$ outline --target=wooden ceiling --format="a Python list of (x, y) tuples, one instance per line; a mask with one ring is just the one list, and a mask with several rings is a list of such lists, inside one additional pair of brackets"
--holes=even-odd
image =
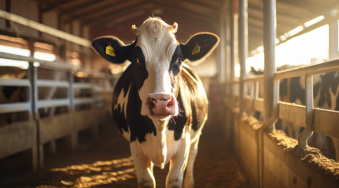
[[(145, 18), (154, 14), (156, 15), (163, 14), (180, 16), (190, 20), (192, 24), (196, 24), (214, 28), (216, 33), (219, 31), (220, 19), (229, 9), (226, 8), (228, 0), (168, 0), (164, 1), (148, 0), (37, 0), (41, 5), (41, 11), (44, 13), (54, 10), (59, 11), (63, 18), (63, 23), (68, 23), (75, 20), (79, 20), (82, 25), (88, 25), (95, 29), (99, 26), (110, 26), (118, 24), (140, 17)], [(325, 19), (314, 26), (304, 29), (300, 34), (309, 31), (314, 28), (327, 23), (335, 9), (339, 9), (339, 0), (276, 0), (277, 13), (277, 37), (278, 37), (314, 18), (324, 14)], [(249, 52), (255, 49), (263, 44), (263, 0), (248, 0), (248, 20)]]

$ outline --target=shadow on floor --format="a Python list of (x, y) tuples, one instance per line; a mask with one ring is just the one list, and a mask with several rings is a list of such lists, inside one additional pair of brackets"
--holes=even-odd
[[(103, 126), (100, 135), (100, 139), (96, 141), (87, 139), (86, 135), (81, 138), (79, 150), (73, 154), (67, 152), (59, 153), (54, 156), (47, 156), (45, 160), (45, 164), (44, 168), (37, 171), (25, 174), (15, 173), (6, 177), (6, 181), (0, 182), (0, 188), (15, 187), (37, 187), (41, 188), (46, 187), (108, 187), (131, 188), (137, 187), (137, 182), (136, 175), (132, 160), (130, 156), (129, 144), (122, 136), (114, 126)], [(227, 147), (224, 137), (224, 133), (221, 124), (211, 124), (207, 122), (200, 140), (198, 153), (194, 168), (195, 184), (195, 188), (205, 188), (228, 187), (232, 188), (249, 187), (239, 170), (238, 165), (233, 154)], [(164, 188), (169, 165), (163, 170), (157, 167), (154, 168), (154, 173), (157, 185), (157, 188)]]

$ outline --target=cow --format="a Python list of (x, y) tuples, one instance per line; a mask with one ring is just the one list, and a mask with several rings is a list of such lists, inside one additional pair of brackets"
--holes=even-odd
[[(153, 174), (153, 166), (159, 166), (162, 170), (169, 161), (170, 163), (169, 172), (166, 179), (166, 188), (182, 187), (183, 182), (185, 188), (194, 187), (193, 166), (197, 153), (199, 140), (203, 126), (207, 118), (208, 105), (206, 95), (202, 83), (199, 78), (185, 63), (198, 64), (211, 54), (219, 42), (219, 37), (212, 33), (195, 33), (184, 45), (176, 40), (175, 34), (178, 28), (178, 24), (169, 25), (159, 18), (149, 17), (140, 27), (132, 26), (132, 30), (136, 35), (136, 40), (128, 46), (114, 36), (105, 36), (97, 38), (92, 42), (93, 49), (101, 56), (115, 64), (120, 64), (129, 59), (131, 63), (121, 76), (116, 85), (113, 94), (112, 111), (113, 117), (119, 130), (130, 143), (130, 148), (138, 180), (138, 187), (144, 188), (149, 187), (155, 187), (155, 180)], [(185, 180), (183, 175), (186, 168)]]
[[(332, 72), (324, 74), (317, 74), (313, 76), (313, 89), (314, 107), (339, 111), (339, 98), (338, 93), (339, 79), (338, 72)], [(286, 102), (293, 103), (305, 106), (305, 76), (297, 77), (284, 79), (280, 80), (279, 93), (280, 101)], [(326, 156), (332, 156), (332, 143), (335, 151), (335, 155), (336, 161), (339, 161), (339, 140), (335, 138), (330, 138), (324, 135), (315, 133), (309, 140), (310, 145), (315, 146), (323, 151)], [(293, 125), (285, 121), (281, 121), (281, 126), (282, 130), (287, 129), (287, 132), (290, 137), (298, 138), (299, 134), (303, 128), (298, 125)], [(285, 70), (300, 67), (302, 66), (298, 66), (284, 65), (285, 66), (278, 67), (277, 71)], [(261, 70), (257, 71), (251, 66), (251, 73), (255, 75), (264, 74)]]

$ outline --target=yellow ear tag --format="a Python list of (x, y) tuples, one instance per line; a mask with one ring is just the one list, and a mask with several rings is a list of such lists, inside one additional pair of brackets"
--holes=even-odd
[(200, 46), (198, 45), (198, 41), (192, 51), (192, 55), (194, 55), (200, 52)]
[(106, 54), (114, 57), (116, 56), (113, 48), (110, 43), (109, 43), (107, 47), (106, 48)]

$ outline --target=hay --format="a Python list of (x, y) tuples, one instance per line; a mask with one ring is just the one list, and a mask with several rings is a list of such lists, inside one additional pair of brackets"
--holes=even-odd
[(272, 139), (279, 141), (278, 142), (277, 146), (278, 145), (284, 149), (285, 150), (294, 153), (295, 156), (301, 159), (301, 161), (305, 162), (309, 164), (313, 167), (319, 170), (323, 171), (323, 174), (332, 176), (336, 179), (339, 179), (339, 163), (332, 159), (330, 159), (323, 155), (321, 151), (319, 149), (315, 148), (309, 146), (304, 150), (299, 147), (298, 146), (298, 140), (288, 137), (283, 131), (279, 130), (275, 130), (268, 134), (272, 137)]

